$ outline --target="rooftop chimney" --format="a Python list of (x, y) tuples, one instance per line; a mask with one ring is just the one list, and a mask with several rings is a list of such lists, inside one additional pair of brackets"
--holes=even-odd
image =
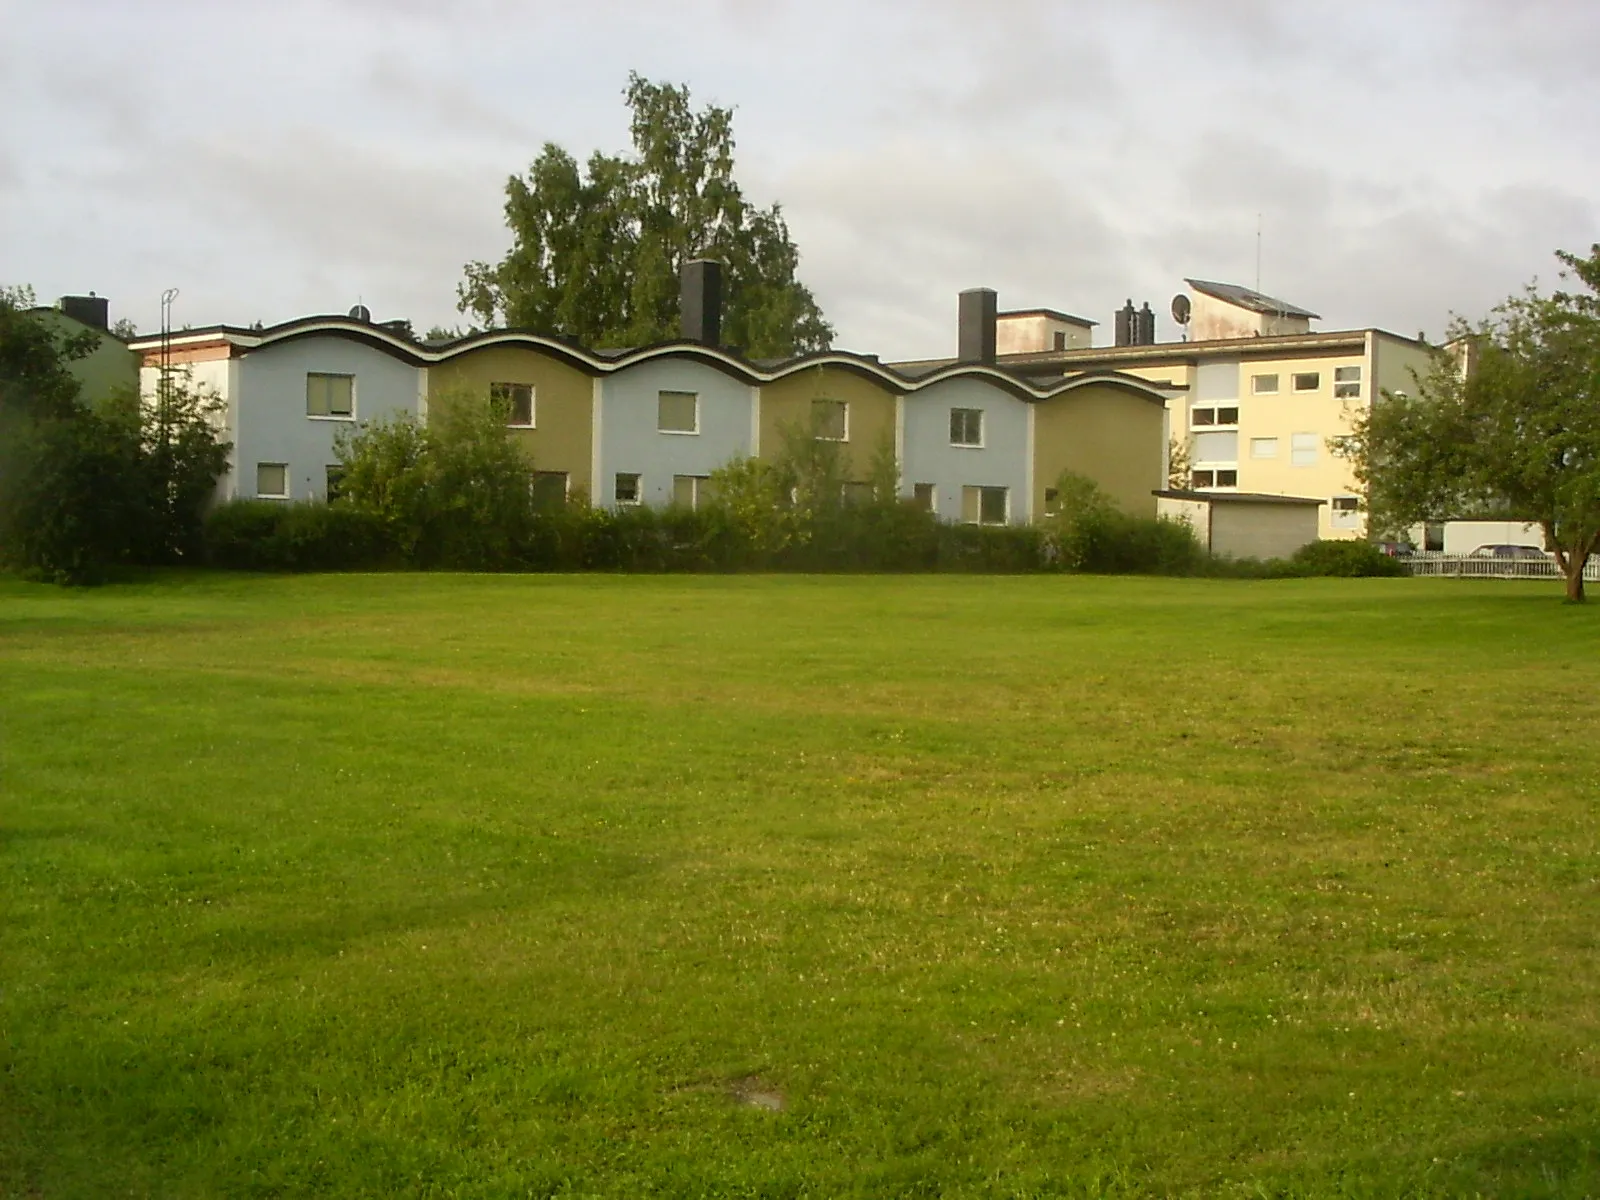
[(985, 288), (963, 290), (959, 295), (959, 318), (958, 357), (960, 361), (993, 364), (996, 359), (997, 294), (994, 290)]
[(1135, 330), (1135, 344), (1142, 345), (1153, 345), (1155, 341), (1155, 315), (1148, 302), (1145, 302), (1136, 315)]
[(62, 313), (87, 325), (103, 330), (108, 328), (108, 299), (95, 296), (92, 291), (88, 296), (64, 296), (60, 298), (58, 306)]
[(1130, 297), (1121, 309), (1117, 310), (1114, 317), (1114, 346), (1125, 346), (1134, 344), (1136, 330), (1137, 314)]
[(720, 323), (722, 271), (720, 262), (708, 259), (694, 259), (685, 263), (681, 271), (680, 302), (681, 333), (684, 339), (709, 346), (718, 346), (720, 339)]

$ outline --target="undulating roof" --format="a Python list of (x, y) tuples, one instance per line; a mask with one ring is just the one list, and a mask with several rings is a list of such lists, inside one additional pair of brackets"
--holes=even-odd
[(1247, 310), (1264, 314), (1317, 319), (1321, 319), (1318, 314), (1239, 285), (1186, 278), (1185, 282), (1195, 290)]

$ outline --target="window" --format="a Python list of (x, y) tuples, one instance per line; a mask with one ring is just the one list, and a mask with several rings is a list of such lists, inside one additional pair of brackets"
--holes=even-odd
[(354, 376), (341, 374), (308, 373), (306, 379), (306, 414), (311, 417), (340, 418), (352, 418), (354, 411)]
[(1066, 349), (1066, 333), (1063, 331), (1055, 331), (1053, 335), (1053, 349), (1056, 351), (1062, 351)]
[(916, 483), (913, 487), (913, 498), (916, 506), (929, 512), (936, 512), (936, 488), (932, 483)]
[(1316, 433), (1294, 433), (1291, 438), (1291, 465), (1299, 467), (1315, 465), (1318, 459), (1319, 439)]
[(1252, 376), (1252, 392), (1259, 395), (1272, 394), (1278, 394), (1280, 387), (1278, 373), (1260, 374)]
[(1195, 432), (1192, 441), (1192, 462), (1196, 465), (1234, 464), (1238, 459), (1238, 431), (1230, 430)]
[(1275, 437), (1261, 437), (1250, 439), (1250, 458), (1255, 459), (1276, 459), (1278, 455), (1278, 445), (1279, 439)]
[(1051, 487), (1044, 490), (1044, 510), (1046, 514), (1057, 514), (1060, 510), (1059, 489)]
[(641, 476), (636, 473), (618, 473), (615, 478), (615, 487), (614, 496), (616, 504), (635, 505), (640, 504), (640, 492)]
[(1197, 408), (1192, 411), (1191, 418), (1191, 425), (1197, 427), (1210, 426), (1215, 424), (1216, 410), (1212, 408)]
[(531, 483), (531, 493), (534, 506), (539, 509), (558, 509), (565, 506), (568, 492), (568, 476), (566, 472), (536, 471), (533, 475)]
[(1237, 487), (1237, 469), (1200, 469), (1191, 472), (1191, 487), (1197, 489)]
[(505, 412), (507, 426), (532, 428), (535, 424), (534, 389), (528, 384), (497, 382), (490, 385), (491, 400), (498, 409)]
[(950, 441), (952, 445), (978, 447), (983, 446), (983, 411), (974, 409), (954, 408), (950, 410)]
[(1219, 488), (1226, 488), (1237, 487), (1237, 469), (1218, 469), (1215, 474), (1215, 486)]
[(815, 438), (819, 440), (842, 441), (848, 440), (848, 405), (844, 402), (825, 399), (814, 399), (811, 403), (811, 420)]
[(257, 497), (276, 498), (287, 498), (289, 494), (287, 464), (277, 463), (257, 463), (256, 493)]
[(1309, 392), (1318, 390), (1320, 386), (1320, 372), (1301, 372), (1292, 374), (1292, 391), (1297, 392)]
[(1344, 529), (1354, 529), (1359, 527), (1359, 498), (1352, 495), (1341, 495), (1332, 497), (1330, 523), (1333, 528)]
[(1334, 373), (1334, 397), (1340, 399), (1360, 398), (1361, 392), (1362, 367), (1357, 366), (1336, 367)]
[(675, 475), (673, 482), (673, 505), (682, 508), (695, 509), (701, 506), (709, 497), (707, 486), (708, 480), (705, 476)]
[(693, 392), (661, 391), (658, 396), (658, 431), (679, 434), (698, 434), (698, 394)]
[(334, 501), (339, 497), (342, 491), (342, 482), (345, 470), (342, 465), (332, 464), (325, 467), (325, 497), (327, 501)]
[(842, 484), (841, 497), (844, 504), (851, 506), (869, 505), (875, 500), (876, 490), (870, 482), (860, 482), (853, 481)]
[(962, 490), (962, 519), (964, 523), (990, 525), (1004, 525), (1008, 520), (1008, 488), (1001, 487), (964, 486)]
[(1217, 408), (1217, 425), (1237, 425), (1239, 421), (1239, 409), (1235, 406)]

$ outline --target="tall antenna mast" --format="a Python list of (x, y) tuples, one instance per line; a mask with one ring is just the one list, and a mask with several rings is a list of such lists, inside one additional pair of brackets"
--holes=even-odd
[(1261, 284), (1262, 225), (1262, 217), (1259, 211), (1257, 217), (1256, 245), (1255, 282), (1255, 291), (1260, 292)]

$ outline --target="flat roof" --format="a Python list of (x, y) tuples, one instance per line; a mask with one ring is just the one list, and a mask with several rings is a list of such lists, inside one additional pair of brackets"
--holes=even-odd
[(997, 319), (1013, 317), (1040, 316), (1088, 328), (1096, 326), (1098, 322), (1049, 308), (1031, 308), (1006, 310), (997, 313)]
[(1186, 489), (1156, 489), (1153, 494), (1162, 498), (1196, 501), (1259, 504), (1284, 504), (1306, 506), (1319, 506), (1328, 502), (1317, 498), (1259, 493), (1221, 491), (1201, 491)]

